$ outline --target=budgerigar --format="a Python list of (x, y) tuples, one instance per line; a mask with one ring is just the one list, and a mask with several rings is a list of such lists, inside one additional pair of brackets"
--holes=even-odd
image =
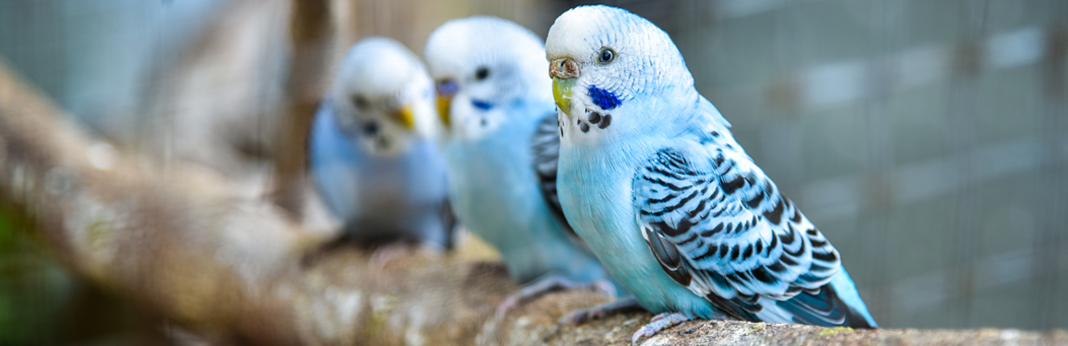
[(626, 291), (631, 292), (646, 309), (661, 314), (636, 334), (634, 340), (685, 320), (714, 318), (720, 311), (742, 320), (869, 328), (877, 326), (840, 261), (838, 251), (781, 192), (732, 137), (729, 124), (709, 101), (698, 93), (681, 54), (667, 34), (647, 20), (622, 9), (604, 6), (584, 6), (570, 10), (558, 17), (548, 34), (546, 49), (559, 115), (561, 138), (558, 178), (559, 198), (568, 221)]
[(343, 60), (327, 98), (322, 103), (315, 119), (310, 137), (310, 167), (315, 184), (327, 205), (345, 224), (345, 238), (352, 241), (376, 243), (398, 241), (415, 241), (444, 248), (451, 246), (453, 223), (448, 206), (446, 168), (434, 135), (439, 132), (434, 105), (433, 84), (419, 58), (401, 44), (391, 39), (375, 37), (362, 40), (352, 47)]
[[(494, 17), (472, 17), (448, 21), (429, 35), (424, 51), (424, 56), (438, 92), (439, 112), (448, 128), (444, 146), (454, 210), (465, 227), (497, 249), (513, 278), (520, 282), (532, 282), (503, 305), (552, 289), (583, 284), (607, 282), (607, 274), (591, 253), (568, 235), (570, 228), (555, 217), (553, 212), (561, 213), (555, 197), (556, 156), (559, 142), (554, 107), (542, 41), (530, 31), (512, 22)], [(601, 289), (614, 291), (614, 287), (602, 284)]]

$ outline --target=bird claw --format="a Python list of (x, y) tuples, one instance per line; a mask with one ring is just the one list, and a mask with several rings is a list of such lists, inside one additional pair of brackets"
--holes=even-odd
[(560, 319), (561, 323), (576, 325), (582, 324), (596, 319), (600, 319), (606, 317), (607, 313), (604, 309), (600, 309), (598, 305), (597, 306), (586, 309), (577, 310), (567, 314)]
[(686, 321), (690, 320), (685, 314), (675, 312), (677, 313), (662, 313), (653, 317), (650, 322), (641, 328), (633, 334), (631, 344), (634, 345), (643, 337), (650, 337), (665, 329)]
[(525, 302), (550, 292), (561, 290), (574, 289), (584, 289), (593, 290), (609, 296), (615, 296), (616, 292), (615, 286), (610, 282), (606, 280), (601, 280), (589, 283), (577, 282), (557, 274), (548, 274), (523, 287), (517, 292), (509, 296), (497, 306), (497, 318), (501, 320), (509, 310)]
[(496, 315), (497, 319), (501, 319), (505, 316), (508, 311), (517, 306), (518, 306), (521, 299), (518, 295), (520, 294), (513, 294), (507, 298), (499, 304), (496, 311)]
[(594, 306), (592, 307), (571, 312), (560, 319), (560, 322), (575, 325), (581, 324), (592, 320), (604, 318), (612, 315), (629, 311), (640, 311), (644, 309), (637, 301), (634, 297), (630, 296), (629, 297), (621, 298), (611, 302)]
[(603, 295), (610, 297), (614, 297), (617, 295), (617, 291), (615, 285), (611, 282), (607, 280), (599, 280), (591, 283), (587, 286)]

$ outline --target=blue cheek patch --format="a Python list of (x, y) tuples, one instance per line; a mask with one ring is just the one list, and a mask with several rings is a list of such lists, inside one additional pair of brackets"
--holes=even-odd
[(588, 89), (588, 94), (591, 98), (593, 102), (603, 109), (610, 110), (618, 106), (622, 103), (618, 97), (609, 91), (597, 87), (591, 84)]
[(474, 100), (474, 98), (471, 102), (474, 107), (482, 111), (487, 111), (491, 109), (492, 107), (493, 106), (489, 103), (484, 101), (478, 100)]

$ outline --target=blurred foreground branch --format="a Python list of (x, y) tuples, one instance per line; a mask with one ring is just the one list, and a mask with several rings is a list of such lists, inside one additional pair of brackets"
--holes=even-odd
[(276, 151), (275, 166), (275, 186), (274, 195), (275, 203), (300, 219), (303, 209), (303, 189), (305, 185), (305, 175), (307, 144), (313, 118), (320, 99), (324, 95), (325, 75), (333, 42), (329, 0), (298, 0), (291, 2), (290, 27), (290, 38), (292, 59), (289, 68), (285, 94), (289, 96), (287, 108), (279, 134), (280, 142)]
[[(361, 250), (343, 249), (305, 257), (306, 250), (322, 241), (293, 224), (270, 202), (235, 198), (224, 179), (190, 165), (175, 165), (164, 171), (93, 140), (59, 117), (59, 111), (0, 66), (0, 200), (12, 204), (34, 220), (44, 240), (72, 271), (217, 344), (336, 344), (411, 345), (529, 344), (588, 345), (628, 344), (631, 333), (648, 321), (649, 314), (622, 315), (576, 327), (555, 322), (566, 312), (605, 301), (591, 292), (572, 292), (550, 295), (516, 309), (500, 322), (491, 317), (497, 303), (515, 287), (499, 265), (466, 261), (454, 255), (414, 255), (375, 264)], [(1068, 333), (1057, 331), (1041, 333), (1006, 330), (951, 331), (890, 330), (858, 331), (795, 325), (772, 325), (730, 321), (684, 323), (644, 342), (657, 345), (738, 344), (989, 344), (1024, 343), (1068, 344)]]

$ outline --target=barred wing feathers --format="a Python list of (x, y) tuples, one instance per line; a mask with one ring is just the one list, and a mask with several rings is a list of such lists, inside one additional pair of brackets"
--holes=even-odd
[(738, 318), (754, 321), (787, 322), (827, 325), (867, 326), (865, 320), (838, 298), (830, 282), (841, 268), (838, 252), (792, 203), (780, 194), (773, 182), (741, 150), (732, 150), (737, 145), (720, 145), (719, 133), (711, 133), (708, 141), (702, 143), (699, 150), (682, 151), (670, 148), (660, 150), (637, 170), (632, 182), (636, 217), (642, 233), (662, 268), (677, 282)]
[(558, 196), (557, 187), (557, 165), (559, 157), (560, 141), (557, 113), (553, 112), (547, 115), (539, 122), (532, 139), (534, 158), (533, 167), (537, 176), (539, 188), (550, 211), (572, 239), (578, 243), (585, 245), (577, 236), (565, 218)]

